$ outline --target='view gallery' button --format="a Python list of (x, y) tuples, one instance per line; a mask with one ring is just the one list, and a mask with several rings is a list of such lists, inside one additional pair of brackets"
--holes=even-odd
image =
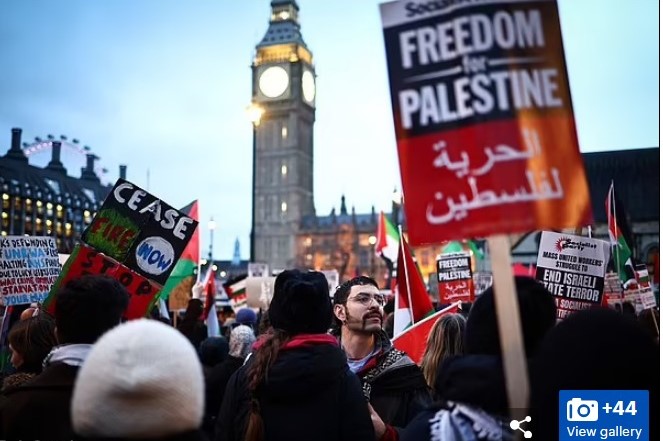
[(559, 441), (582, 440), (633, 440), (644, 441), (649, 439), (649, 393), (645, 390), (562, 390), (559, 394)]

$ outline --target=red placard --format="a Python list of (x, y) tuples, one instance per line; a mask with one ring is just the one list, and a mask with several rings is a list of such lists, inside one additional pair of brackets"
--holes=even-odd
[(55, 309), (55, 298), (58, 290), (70, 280), (89, 274), (103, 274), (118, 280), (127, 290), (130, 295), (130, 301), (124, 316), (127, 320), (144, 317), (148, 311), (150, 305), (161, 288), (160, 286), (92, 248), (85, 245), (77, 245), (64, 267), (60, 276), (54, 285), (44, 305), (52, 314)]
[(413, 246), (447, 240), (544, 229), (559, 229), (589, 224), (592, 220), (591, 207), (583, 162), (579, 151), (563, 52), (557, 7), (554, 0), (528, 1), (503, 0), (499, 1), (452, 2), (429, 9), (413, 9), (408, 1), (394, 2), (381, 5), (395, 126), (409, 238)]

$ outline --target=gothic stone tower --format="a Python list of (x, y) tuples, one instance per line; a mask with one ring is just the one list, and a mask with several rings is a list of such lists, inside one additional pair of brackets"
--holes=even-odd
[(315, 119), (315, 75), (312, 54), (305, 44), (300, 31), (299, 8), (295, 0), (272, 0), (269, 27), (263, 39), (258, 43), (252, 66), (252, 102), (264, 111), (259, 123), (254, 125), (254, 147), (252, 248), (254, 261), (269, 263), (272, 269), (279, 270), (295, 266), (295, 240), (302, 216), (314, 214), (313, 189), (313, 127)]

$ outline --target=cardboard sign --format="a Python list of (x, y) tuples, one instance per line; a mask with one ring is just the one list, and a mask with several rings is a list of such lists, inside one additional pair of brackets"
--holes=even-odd
[(321, 271), (324, 275), (327, 280), (329, 289), (329, 294), (332, 298), (336, 289), (340, 284), (340, 278), (338, 270), (332, 269), (334, 270), (323, 270)]
[(542, 233), (537, 262), (536, 279), (542, 282), (554, 296), (557, 309), (557, 318), (562, 319), (575, 311), (591, 308), (596, 305), (601, 305), (604, 288), (604, 278), (607, 265), (610, 255), (610, 244), (604, 241), (590, 238), (544, 231)]
[(466, 302), (472, 302), (474, 299), (474, 291), (473, 276), (471, 268), (471, 256), (467, 253), (451, 253), (440, 255), (437, 260), (437, 273), (439, 294), (441, 303), (445, 304), (457, 301)]
[(554, 0), (529, 1), (515, 0), (476, 0), (469, 2), (432, 2), (428, 5), (404, 0), (380, 5), (387, 59), (393, 115), (404, 195), (409, 241), (415, 245), (496, 234), (591, 225), (591, 208), (584, 167), (579, 150), (563, 51), (557, 6)]
[(52, 314), (55, 309), (55, 297), (60, 288), (73, 279), (90, 274), (99, 274), (106, 275), (118, 280), (127, 290), (130, 295), (130, 301), (124, 316), (127, 319), (134, 319), (144, 317), (148, 311), (149, 307), (160, 289), (158, 285), (114, 260), (85, 245), (77, 245), (64, 267), (60, 276), (54, 284), (44, 305)]
[(60, 273), (60, 262), (55, 238), (51, 237), (23, 236), (5, 236), (0, 238), (0, 300), (4, 306), (35, 303), (40, 303), (44, 301)]
[(619, 276), (616, 272), (607, 272), (604, 279), (604, 288), (602, 304), (604, 306), (609, 306), (613, 307), (618, 304), (621, 304), (622, 300), (623, 290), (622, 283)]
[(269, 265), (267, 263), (249, 262), (248, 265), (248, 278), (257, 277), (270, 277), (269, 269)]
[(639, 264), (635, 267), (638, 278), (638, 284), (640, 296), (640, 301), (642, 309), (643, 310), (649, 309), (657, 307), (656, 299), (651, 286), (649, 274), (646, 264)]
[(140, 274), (162, 285), (166, 282), (175, 265), (195, 231), (198, 222), (133, 184), (123, 179), (119, 179), (105, 200), (102, 206), (90, 225), (83, 233), (82, 241)]

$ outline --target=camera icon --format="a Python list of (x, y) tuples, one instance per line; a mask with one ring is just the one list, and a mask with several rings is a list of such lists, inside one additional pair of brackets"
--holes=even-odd
[(597, 421), (599, 416), (598, 412), (599, 408), (598, 402), (594, 400), (584, 400), (580, 398), (573, 398), (567, 401), (567, 421), (582, 422), (588, 422)]

